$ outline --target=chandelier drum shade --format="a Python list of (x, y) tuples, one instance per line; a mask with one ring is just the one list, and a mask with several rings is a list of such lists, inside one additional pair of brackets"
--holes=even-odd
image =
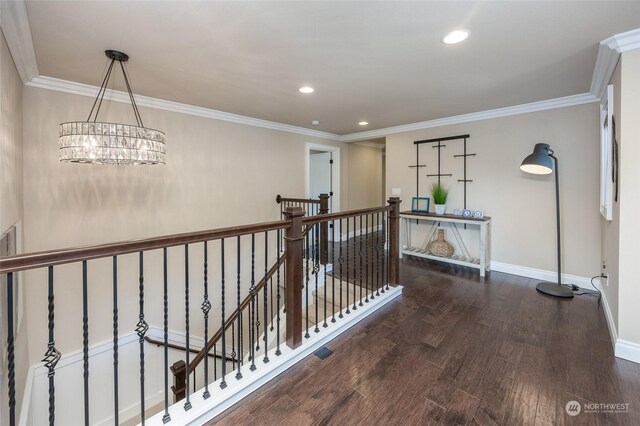
[[(128, 55), (114, 50), (108, 50), (104, 53), (110, 59), (110, 63), (87, 120), (61, 123), (59, 127), (59, 161), (82, 163), (132, 165), (165, 164), (165, 134), (160, 131), (144, 127), (123, 63), (128, 60)], [(97, 121), (98, 116), (112, 71), (117, 61), (121, 69), (136, 120), (136, 125), (123, 124)]]

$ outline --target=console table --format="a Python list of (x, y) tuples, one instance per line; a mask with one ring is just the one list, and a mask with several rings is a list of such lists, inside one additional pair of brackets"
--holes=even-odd
[[(481, 219), (467, 218), (448, 214), (440, 215), (408, 211), (400, 212), (401, 225), (400, 240), (400, 256), (409, 255), (465, 266), (478, 269), (481, 277), (485, 277), (485, 271), (490, 271), (490, 235), (491, 217), (485, 217)], [(449, 242), (456, 249), (451, 257), (446, 258), (432, 255), (427, 248), (427, 244), (432, 241), (437, 229), (442, 226), (442, 223), (446, 223), (451, 231)], [(466, 225), (469, 230), (479, 233), (479, 257), (472, 257), (460, 232), (460, 228)], [(429, 226), (426, 239), (422, 243), (418, 242), (412, 232), (412, 226)]]

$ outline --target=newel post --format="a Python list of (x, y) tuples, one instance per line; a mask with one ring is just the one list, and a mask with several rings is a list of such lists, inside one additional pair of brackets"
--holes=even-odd
[(388, 215), (389, 237), (388, 245), (389, 251), (389, 285), (397, 285), (399, 281), (399, 208), (401, 201), (398, 197), (390, 197), (388, 201), (389, 205), (393, 207)]
[[(329, 233), (328, 222), (321, 222), (320, 225), (320, 264), (328, 264), (328, 237)], [(321, 215), (325, 215), (329, 213), (329, 195), (325, 193), (319, 195), (320, 200), (319, 213)]]
[(286, 319), (286, 343), (290, 348), (294, 349), (301, 345), (302, 341), (302, 284), (303, 262), (302, 258), (303, 240), (302, 218), (304, 217), (305, 213), (301, 207), (289, 207), (283, 212), (284, 220), (291, 221), (291, 226), (285, 229), (285, 271), (286, 305), (287, 310)]

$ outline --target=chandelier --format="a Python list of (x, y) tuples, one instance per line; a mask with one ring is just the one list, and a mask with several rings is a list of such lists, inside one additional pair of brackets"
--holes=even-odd
[[(59, 161), (68, 162), (99, 164), (116, 164), (126, 165), (165, 164), (165, 134), (160, 131), (144, 127), (123, 63), (130, 58), (124, 53), (113, 50), (106, 50), (105, 54), (111, 60), (87, 120), (61, 123), (59, 127)], [(116, 62), (120, 65), (137, 124), (133, 125), (97, 121), (98, 116), (112, 71)]]

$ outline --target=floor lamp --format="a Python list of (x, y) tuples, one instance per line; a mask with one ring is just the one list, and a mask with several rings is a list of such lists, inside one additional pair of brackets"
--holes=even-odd
[(560, 220), (559, 187), (558, 160), (554, 155), (554, 152), (547, 143), (539, 143), (535, 145), (533, 153), (526, 157), (519, 168), (526, 173), (541, 175), (552, 174), (555, 164), (555, 181), (556, 203), (557, 239), (557, 283), (547, 282), (540, 282), (536, 287), (537, 290), (543, 293), (557, 297), (570, 298), (574, 297), (574, 292), (577, 288), (571, 285), (561, 284), (561, 241)]

